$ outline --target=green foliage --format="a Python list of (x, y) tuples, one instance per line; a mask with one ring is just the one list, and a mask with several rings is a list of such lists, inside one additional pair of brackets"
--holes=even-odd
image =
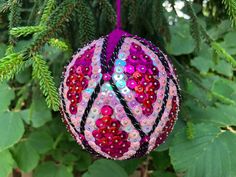
[(111, 177), (109, 176), (118, 177), (128, 177), (127, 173), (118, 165), (113, 161), (109, 160), (105, 160), (101, 159), (103, 160), (98, 160), (93, 163), (89, 168), (87, 173), (84, 174), (83, 177)]
[(232, 156), (236, 148), (234, 143), (230, 143), (231, 140), (235, 142), (236, 136), (232, 133), (227, 131), (223, 131), (210, 124), (198, 124), (194, 126), (196, 136), (193, 141), (187, 139), (183, 130), (176, 134), (176, 138), (173, 142), (173, 144), (170, 148), (170, 153), (174, 167), (178, 172), (186, 172), (186, 177), (207, 176), (211, 177), (220, 176), (235, 176), (234, 166), (232, 165), (236, 163), (234, 156)]
[(16, 73), (17, 73), (22, 70), (22, 69), (24, 66), (23, 56), (21, 54), (17, 53), (13, 53), (13, 54), (8, 55), (0, 60), (0, 81), (12, 79)]
[(80, 39), (79, 38), (80, 42), (81, 45), (86, 43), (94, 39), (95, 33), (95, 20), (93, 14), (90, 9), (87, 3), (83, 0), (78, 0), (78, 12), (77, 10), (79, 23)]
[(233, 25), (236, 25), (236, 2), (233, 0), (222, 0), (225, 5), (225, 6), (230, 17)]
[(5, 112), (7, 113), (2, 113), (0, 119), (0, 135), (1, 133), (0, 140), (0, 152), (12, 146), (18, 142), (22, 137), (24, 133), (24, 127), (23, 122), (17, 113), (11, 112)]
[(44, 9), (43, 12), (40, 22), (40, 25), (43, 25), (47, 23), (49, 18), (49, 17), (54, 9), (55, 9), (56, 5), (56, 1), (54, 0), (46, 0), (45, 2), (46, 4)]
[(115, 26), (116, 20), (116, 13), (112, 6), (108, 0), (99, 0), (101, 8), (102, 8), (102, 10), (109, 21), (113, 26)]
[(10, 175), (11, 172), (14, 164), (14, 159), (12, 157), (11, 153), (7, 150), (3, 151), (1, 151), (0, 154), (0, 168), (1, 166), (0, 170), (1, 168), (0, 175), (1, 177), (5, 177), (9, 175)]
[[(105, 0), (88, 1), (84, 0), (38, 0), (31, 1), (9, 0), (0, 0), (0, 133), (0, 177), (32, 175), (34, 177), (112, 177), (142, 176), (159, 177), (236, 177), (236, 162), (234, 157), (236, 146), (235, 140), (236, 136), (236, 84), (235, 80), (236, 54), (236, 30), (230, 25), (229, 14), (232, 21), (235, 21), (235, 14), (234, 1), (215, 1), (211, 0), (203, 6), (202, 1), (146, 0), (122, 0), (122, 16), (123, 28), (128, 32), (136, 34), (149, 40), (161, 48), (165, 48), (177, 70), (181, 86), (182, 103), (179, 118), (173, 131), (165, 143), (149, 155), (143, 158), (121, 161), (113, 161), (97, 158), (82, 150), (70, 136), (60, 118), (60, 112), (51, 110), (58, 110), (59, 106), (58, 88), (63, 67), (71, 59), (72, 52), (85, 43), (109, 32), (115, 24), (115, 1)], [(185, 5), (182, 9), (179, 9), (178, 3)]]
[(37, 55), (33, 57), (33, 78), (39, 80), (39, 84), (41, 89), (43, 93), (46, 97), (46, 101), (49, 107), (56, 111), (59, 107), (59, 97), (56, 86), (55, 85), (47, 64), (42, 58), (42, 57)]
[(43, 26), (28, 26), (26, 27), (20, 27), (12, 28), (10, 32), (11, 35), (15, 37), (19, 37), (24, 36), (24, 37), (28, 35), (36, 33), (41, 32), (45, 29), (44, 28)]
[(65, 42), (58, 39), (52, 38), (51, 40), (50, 38), (49, 44), (52, 46), (62, 50), (62, 51), (66, 51), (70, 50), (70, 48)]
[(189, 1), (185, 1), (187, 5), (188, 11), (189, 16), (190, 14), (191, 20), (191, 26), (190, 24), (191, 34), (194, 39), (195, 39), (196, 43), (197, 50), (201, 49), (200, 48), (201, 40), (201, 35), (200, 28), (197, 16), (196, 15), (194, 12), (194, 10), (190, 2)]

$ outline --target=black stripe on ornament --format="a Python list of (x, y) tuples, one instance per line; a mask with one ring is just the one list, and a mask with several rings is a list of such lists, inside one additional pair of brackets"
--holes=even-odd
[[(62, 118), (64, 119), (64, 123), (68, 126), (71, 126), (76, 133), (77, 133), (78, 137), (80, 137), (80, 133), (79, 132), (71, 121), (69, 114), (66, 111), (66, 106), (63, 93), (64, 93), (64, 85), (62, 81), (61, 83), (61, 93), (60, 97), (61, 95), (62, 105), (62, 114), (63, 112)], [(81, 141), (86, 150), (95, 155), (98, 157), (101, 157), (101, 155), (99, 154), (90, 147), (88, 143), (84, 143), (81, 139)], [(75, 135), (71, 132), (70, 127), (66, 127), (68, 128), (68, 130), (72, 136), (76, 139)], [(66, 117), (63, 116), (65, 115)]]
[(110, 82), (111, 86), (112, 86), (113, 90), (117, 96), (121, 104), (122, 104), (127, 116), (128, 116), (132, 123), (135, 128), (139, 131), (140, 135), (142, 138), (146, 136), (147, 135), (143, 132), (139, 123), (135, 118), (129, 108), (127, 104), (127, 103), (117, 87), (114, 83), (114, 82), (111, 78)]
[(106, 73), (107, 69), (108, 71), (108, 66), (106, 60), (106, 53), (107, 45), (108, 37), (107, 35), (104, 39), (104, 42), (102, 47), (100, 59), (101, 61), (101, 65), (102, 73)]

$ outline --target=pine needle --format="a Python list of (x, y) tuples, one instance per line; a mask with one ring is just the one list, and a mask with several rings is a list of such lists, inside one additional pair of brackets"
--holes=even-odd
[(10, 34), (15, 37), (25, 36), (39, 32), (43, 32), (41, 31), (45, 30), (45, 27), (41, 26), (28, 26), (26, 27), (19, 27), (13, 28), (10, 30)]
[(234, 0), (222, 0), (225, 5), (225, 7), (227, 11), (228, 15), (229, 15), (233, 25), (235, 26), (236, 24), (236, 1)]
[(51, 73), (47, 64), (42, 58), (43, 57), (39, 55), (35, 55), (33, 58), (33, 78), (39, 81), (40, 88), (46, 98), (47, 105), (55, 111), (57, 111), (59, 108), (59, 96), (53, 80), (53, 78), (51, 75)]
[(231, 63), (233, 67), (236, 67), (236, 60), (229, 54), (228, 54), (226, 50), (220, 46), (220, 44), (216, 42), (212, 42), (211, 45), (212, 47), (218, 55), (222, 56), (227, 62)]
[(8, 80), (12, 79), (15, 75), (17, 73), (23, 69), (24, 65), (23, 57), (22, 54), (17, 53), (13, 53), (1, 59), (0, 60), (0, 81), (7, 80)]

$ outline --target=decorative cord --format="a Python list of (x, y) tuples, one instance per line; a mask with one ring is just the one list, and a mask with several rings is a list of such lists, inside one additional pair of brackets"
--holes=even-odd
[(116, 27), (117, 29), (121, 29), (121, 0), (116, 0), (116, 10), (117, 20)]

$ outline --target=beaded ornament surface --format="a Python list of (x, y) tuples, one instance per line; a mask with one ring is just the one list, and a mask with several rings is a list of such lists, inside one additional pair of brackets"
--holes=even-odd
[(108, 39), (109, 35), (101, 38), (92, 42), (80, 50), (74, 55), (72, 60), (65, 69), (63, 80), (60, 87), (61, 103), (61, 110), (63, 117), (68, 129), (79, 144), (84, 148), (96, 155), (117, 160), (122, 160), (136, 157), (140, 157), (150, 152), (163, 143), (173, 128), (179, 109), (180, 98), (177, 80), (174, 69), (167, 56), (150, 42), (137, 36), (127, 35), (127, 33), (122, 33), (110, 57), (107, 57)]

